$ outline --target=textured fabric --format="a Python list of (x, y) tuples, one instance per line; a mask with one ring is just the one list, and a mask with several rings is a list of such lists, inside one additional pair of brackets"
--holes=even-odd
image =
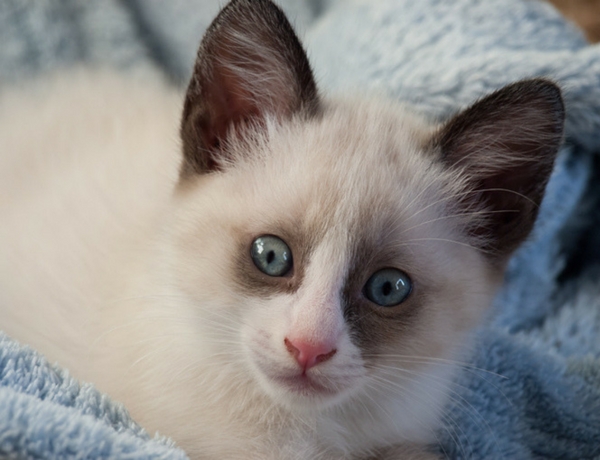
[(34, 350), (21, 346), (0, 333), (0, 425), (0, 457), (15, 459), (116, 459), (131, 460), (186, 459), (185, 454), (163, 438), (152, 438), (131, 420), (125, 408), (111, 401), (88, 384), (80, 384), (68, 375), (66, 371), (51, 365)]
[[(600, 459), (600, 241), (600, 158), (600, 47), (587, 45), (581, 33), (565, 21), (550, 5), (532, 0), (285, 0), (281, 3), (299, 29), (322, 88), (327, 92), (371, 91), (404, 101), (431, 118), (440, 121), (484, 94), (523, 77), (544, 76), (557, 80), (564, 89), (567, 111), (566, 137), (531, 239), (519, 250), (510, 263), (504, 287), (496, 299), (489, 323), (481, 328), (475, 352), (452, 391), (452, 400), (438, 436), (440, 451), (453, 459)], [(163, 72), (177, 85), (189, 78), (198, 41), (220, 6), (218, 0), (46, 0), (5, 0), (0, 6), (0, 85), (76, 63), (112, 65), (122, 69), (145, 68)], [(0, 456), (23, 458), (183, 458), (181, 453), (148, 436), (131, 422), (125, 411), (87, 386), (80, 386), (60, 370), (50, 367), (32, 351), (1, 338), (0, 410), (6, 415), (0, 418)]]

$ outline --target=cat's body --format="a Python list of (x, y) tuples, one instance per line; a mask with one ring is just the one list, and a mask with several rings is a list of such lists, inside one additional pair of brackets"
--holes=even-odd
[(132, 271), (128, 266), (137, 258), (131, 254), (144, 245), (153, 221), (169, 199), (177, 172), (177, 115), (180, 110), (180, 96), (152, 78), (143, 78), (144, 84), (106, 72), (72, 70), (62, 75), (52, 75), (40, 81), (2, 95), (0, 138), (3, 154), (0, 158), (0, 182), (2, 186), (1, 271), (3, 328), (18, 337), (27, 334), (29, 342), (49, 352), (50, 356), (70, 368), (81, 367), (89, 353), (89, 340), (98, 326), (100, 307), (122, 295), (123, 274)]
[[(488, 306), (508, 255), (529, 232), (543, 191), (562, 132), (562, 106), (558, 90), (549, 82), (535, 80), (514, 85), (484, 100), (440, 128), (389, 102), (319, 98), (302, 52), (281, 15), (268, 1), (241, 0), (226, 8), (206, 35), (186, 98), (182, 128), (184, 159), (182, 168), (176, 122), (183, 99), (159, 82), (88, 71), (46, 82), (43, 89), (4, 95), (0, 109), (0, 151), (9, 153), (0, 159), (0, 327), (126, 404), (141, 425), (173, 437), (194, 459), (376, 459), (430, 458), (423, 445), (433, 442), (451, 381), (470, 343), (470, 334)], [(258, 242), (271, 251), (277, 271), (256, 251)], [(512, 125), (527, 125), (522, 133)], [(283, 248), (293, 255), (283, 260)]]

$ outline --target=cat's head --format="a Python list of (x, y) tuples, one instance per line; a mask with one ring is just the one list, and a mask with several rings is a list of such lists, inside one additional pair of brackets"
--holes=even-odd
[(490, 302), (509, 255), (530, 234), (562, 135), (564, 111), (559, 89), (553, 83), (540, 79), (518, 82), (485, 97), (440, 126), (431, 126), (393, 102), (325, 99), (319, 96), (305, 53), (283, 13), (268, 0), (235, 0), (224, 8), (205, 35), (187, 93), (181, 129), (184, 155), (176, 198), (179, 207), (172, 231), (172, 283), (187, 300), (186, 304), (197, 320), (198, 345), (206, 358), (222, 364), (229, 380), (252, 388), (286, 406), (313, 408), (331, 407), (362, 394), (394, 394), (397, 400), (435, 400), (434, 377), (444, 380), (446, 359), (453, 359)]

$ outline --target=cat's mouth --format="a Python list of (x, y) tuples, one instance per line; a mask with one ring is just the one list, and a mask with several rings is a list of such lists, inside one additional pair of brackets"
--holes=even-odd
[(300, 369), (282, 368), (277, 369), (275, 366), (267, 365), (261, 359), (256, 363), (263, 380), (271, 390), (275, 390), (275, 394), (282, 395), (282, 391), (294, 400), (302, 404), (312, 400), (318, 400), (322, 402), (329, 400), (336, 400), (347, 388), (348, 382), (320, 372), (304, 371)]
[(314, 396), (334, 396), (339, 393), (339, 389), (333, 387), (329, 385), (325, 385), (306, 373), (301, 373), (291, 376), (282, 376), (274, 377), (274, 380), (289, 391), (296, 394), (307, 397)]

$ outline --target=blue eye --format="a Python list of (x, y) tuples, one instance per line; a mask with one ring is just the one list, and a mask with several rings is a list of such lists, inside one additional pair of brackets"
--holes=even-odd
[(252, 243), (251, 252), (252, 259), (256, 267), (264, 273), (270, 276), (277, 277), (284, 276), (292, 267), (293, 263), (291, 250), (283, 240), (277, 237), (265, 235), (258, 238)]
[(405, 301), (410, 294), (412, 289), (412, 283), (407, 274), (397, 269), (391, 268), (385, 268), (374, 273), (369, 279), (365, 285), (364, 290), (364, 295), (371, 301), (378, 305), (385, 307), (390, 307), (395, 306)]

